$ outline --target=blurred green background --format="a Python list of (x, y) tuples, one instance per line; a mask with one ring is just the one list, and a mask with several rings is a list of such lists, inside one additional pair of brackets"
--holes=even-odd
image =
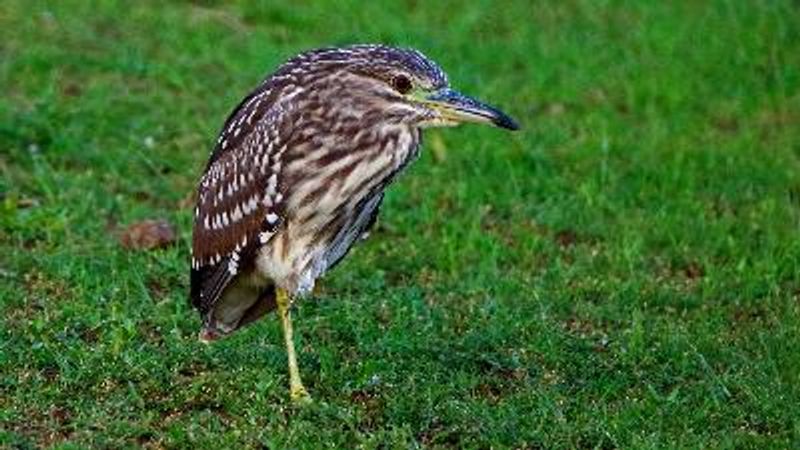
[[(800, 10), (797, 1), (622, 1), (324, 2), (104, 2), (3, 0), (0, 6), (0, 384), (0, 446), (82, 448), (388, 447), (647, 448), (682, 447), (800, 447), (800, 440)], [(427, 132), (422, 158), (390, 189), (376, 233), (325, 279), (322, 291), (301, 303), (295, 317), (303, 376), (317, 403), (298, 410), (290, 405), (280, 325), (272, 317), (208, 348), (195, 341), (199, 320), (187, 304), (191, 194), (225, 116), (250, 89), (287, 57), (311, 47), (376, 42), (415, 47), (443, 65), (454, 87), (501, 106), (524, 125), (516, 135), (477, 126)], [(146, 218), (166, 218), (178, 227), (178, 244), (162, 251), (129, 251), (119, 246), (119, 230)]]

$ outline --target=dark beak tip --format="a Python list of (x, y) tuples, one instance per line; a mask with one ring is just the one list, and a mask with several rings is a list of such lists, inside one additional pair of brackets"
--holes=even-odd
[(513, 131), (516, 131), (520, 129), (519, 124), (515, 120), (510, 117), (506, 115), (501, 115), (493, 120), (493, 122), (496, 126)]
[(513, 119), (502, 111), (492, 106), (448, 88), (429, 96), (428, 99), (436, 102), (440, 102), (445, 104), (451, 108), (486, 119), (490, 119), (492, 124), (498, 127), (513, 131), (521, 129), (519, 124)]

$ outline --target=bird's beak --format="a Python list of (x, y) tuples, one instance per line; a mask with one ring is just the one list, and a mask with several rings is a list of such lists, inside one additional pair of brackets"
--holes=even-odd
[(487, 123), (502, 128), (513, 130), (519, 129), (517, 122), (505, 113), (496, 108), (453, 90), (448, 88), (444, 88), (426, 97), (424, 102), (441, 114), (444, 121), (454, 123), (470, 122)]

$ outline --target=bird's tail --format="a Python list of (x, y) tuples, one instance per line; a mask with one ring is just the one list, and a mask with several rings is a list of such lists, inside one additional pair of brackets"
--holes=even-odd
[(224, 298), (215, 304), (205, 317), (203, 321), (203, 326), (197, 338), (202, 342), (209, 343), (226, 336), (259, 319), (276, 308), (276, 294), (274, 285), (270, 285), (262, 290), (256, 301), (246, 308), (241, 308), (241, 304), (226, 302)]

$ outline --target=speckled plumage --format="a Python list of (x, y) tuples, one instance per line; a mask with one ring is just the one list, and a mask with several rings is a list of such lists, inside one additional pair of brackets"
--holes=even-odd
[[(302, 54), (283, 65), (242, 102), (226, 122), (200, 184), (193, 239), (192, 282), (192, 302), (205, 314), (211, 313), (231, 282), (241, 274), (257, 291), (276, 283), (295, 295), (309, 292), (317, 278), (344, 255), (373, 218), (382, 198), (382, 189), (405, 164), (418, 153), (419, 131), (395, 111), (383, 111), (380, 104), (351, 100), (332, 109), (325, 104), (341, 89), (357, 89), (362, 80), (352, 72), (369, 69), (379, 59), (394, 67), (423, 72), (432, 83), (445, 84), (446, 78), (441, 70), (415, 51), (399, 51), (378, 46), (359, 46), (345, 49), (325, 49)], [(238, 323), (218, 323), (213, 316), (206, 316), (206, 325), (217, 331), (227, 332), (237, 327)], [(334, 81), (326, 77), (335, 70), (341, 71)]]
[(193, 232), (190, 300), (202, 316), (204, 327), (200, 337), (207, 341), (229, 333), (270, 311), (283, 291), (290, 299), (308, 293), (317, 279), (340, 260), (375, 221), (387, 186), (418, 155), (422, 127), (454, 125), (462, 121), (481, 121), (514, 130), (515, 123), (500, 111), (450, 90), (445, 73), (434, 63), (417, 51), (376, 45), (361, 45), (352, 47), (315, 50), (298, 55), (281, 66), (239, 104), (224, 125), (199, 185)]

